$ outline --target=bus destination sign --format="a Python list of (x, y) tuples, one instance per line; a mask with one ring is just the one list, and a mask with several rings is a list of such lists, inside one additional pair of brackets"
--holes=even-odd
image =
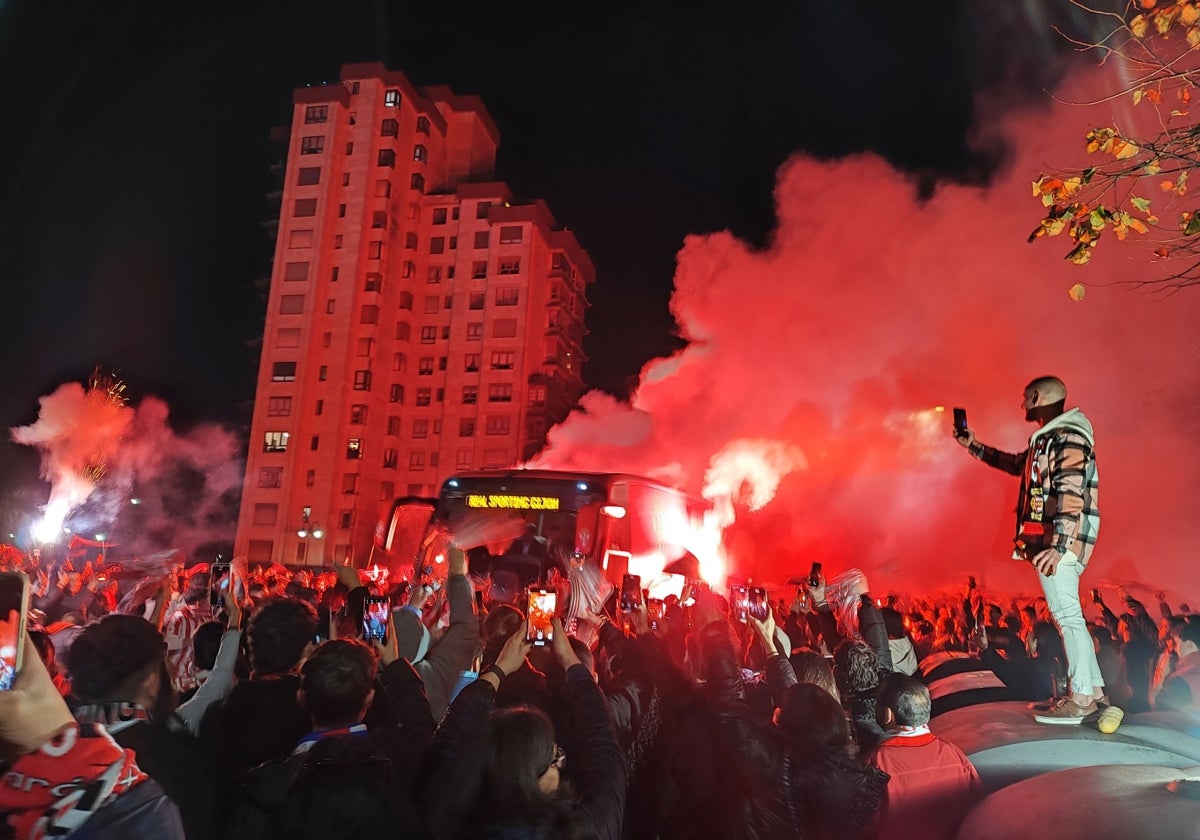
[(475, 509), (502, 509), (555, 511), (560, 509), (560, 501), (557, 497), (521, 495), (500, 495), (468, 494), (466, 498), (467, 507)]

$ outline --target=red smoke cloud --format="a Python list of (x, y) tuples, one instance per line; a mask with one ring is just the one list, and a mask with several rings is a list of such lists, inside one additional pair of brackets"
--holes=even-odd
[[(53, 520), (53, 534), (58, 536), (64, 521), (77, 532), (102, 532), (130, 556), (180, 548), (186, 557), (202, 546), (231, 540), (236, 521), (236, 499), (243, 473), (239, 442), (231, 432), (214, 425), (202, 425), (181, 434), (170, 427), (168, 405), (155, 397), (145, 397), (136, 407), (101, 398), (78, 383), (67, 383), (40, 399), (39, 418), (31, 425), (12, 429), (14, 441), (40, 449), (43, 475), (51, 486), (46, 518)], [(98, 481), (88, 467), (104, 466)], [(131, 495), (139, 499), (139, 505), (130, 505)]]
[[(776, 583), (822, 559), (829, 575), (853, 565), (866, 570), (877, 593), (957, 585), (971, 572), (996, 589), (1037, 591), (1032, 570), (1010, 559), (1017, 480), (975, 462), (950, 438), (950, 406), (963, 405), (979, 438), (1004, 450), (1021, 451), (1032, 431), (1019, 406), (1024, 383), (1043, 374), (1059, 375), (1096, 428), (1103, 527), (1087, 583), (1139, 583), (1200, 600), (1198, 576), (1181, 574), (1195, 553), (1200, 462), (1196, 447), (1200, 394), (1200, 288), (1158, 301), (1113, 283), (1161, 276), (1144, 243), (1103, 242), (1086, 270), (1065, 262), (1066, 240), (1025, 244), (1041, 213), (1029, 183), (1060, 164), (1084, 162), (1082, 137), (1090, 126), (1111, 123), (1113, 112), (1061, 105), (1004, 117), (994, 127), (1011, 145), (1010, 159), (987, 188), (942, 184), (929, 200), (919, 201), (913, 182), (876, 157), (860, 156), (830, 163), (799, 156), (780, 169), (775, 193), (778, 223), (769, 247), (759, 252), (725, 232), (687, 238), (679, 254), (671, 307), (687, 347), (673, 356), (648, 363), (629, 405), (597, 392), (584, 396), (581, 409), (552, 431), (537, 466), (637, 472), (669, 479), (698, 495), (715, 454), (752, 442), (770, 442), (794, 454), (775, 498), (757, 514), (740, 507), (738, 522), (726, 534), (736, 572)], [(1066, 290), (1077, 281), (1090, 284), (1085, 302), (1072, 302)]]

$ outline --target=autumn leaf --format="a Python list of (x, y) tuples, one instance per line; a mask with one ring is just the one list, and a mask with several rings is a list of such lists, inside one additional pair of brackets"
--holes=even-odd
[[(1173, 21), (1174, 16), (1170, 10), (1162, 10), (1154, 15), (1154, 24), (1159, 35), (1163, 36), (1167, 36)], [(1144, 5), (1145, 0), (1143, 0), (1143, 8), (1152, 8)]]
[(1079, 302), (1084, 299), (1086, 290), (1083, 284), (1077, 283), (1068, 290), (1068, 296), (1074, 301)]
[(1092, 253), (1090, 245), (1082, 243), (1078, 245), (1067, 254), (1066, 258), (1077, 265), (1085, 265), (1090, 261)]
[(1200, 215), (1185, 213), (1180, 216), (1184, 235), (1191, 236), (1200, 233)]
[(1154, 103), (1157, 104), (1161, 103), (1161, 93), (1157, 90), (1152, 89), (1145, 92), (1145, 98)]
[(1168, 248), (1164, 247), (1160, 247), (1154, 251), (1155, 256), (1165, 259), (1165, 258), (1169, 257), (1170, 252)]
[(1130, 20), (1129, 27), (1130, 31), (1135, 38), (1139, 39), (1144, 38), (1148, 30), (1149, 22), (1144, 15), (1139, 14)]
[(1186, 3), (1188, 4), (1180, 6), (1179, 19), (1182, 24), (1190, 27), (1200, 19), (1200, 9), (1191, 3)]
[(1116, 159), (1121, 160), (1127, 159), (1134, 156), (1138, 153), (1138, 147), (1132, 143), (1115, 137), (1112, 142), (1112, 153)]
[(1130, 199), (1130, 203), (1141, 212), (1147, 214), (1150, 212), (1151, 202), (1147, 199), (1135, 196)]
[(1178, 95), (1181, 101), (1185, 103), (1190, 102), (1191, 97), (1190, 90), (1186, 87), (1182, 87), (1179, 91)]
[(1139, 4), (1141, 8), (1146, 10), (1153, 9), (1157, 4), (1157, 0), (1139, 0)]
[(1139, 104), (1143, 97), (1145, 93), (1145, 91), (1141, 89), (1133, 90), (1132, 96), (1133, 102), (1135, 106)]
[(1196, 27), (1191, 27), (1187, 30), (1186, 39), (1190, 47), (1195, 48), (1200, 44), (1200, 30)]
[(1130, 216), (1128, 223), (1129, 227), (1140, 234), (1146, 234), (1148, 230), (1147, 226), (1137, 219)]
[(1154, 159), (1144, 164), (1142, 168), (1143, 174), (1151, 176), (1158, 174), (1161, 170), (1161, 166), (1158, 159)]

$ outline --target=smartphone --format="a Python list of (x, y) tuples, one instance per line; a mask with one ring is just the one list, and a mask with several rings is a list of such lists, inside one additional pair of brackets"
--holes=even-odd
[(228, 592), (231, 580), (231, 565), (227, 563), (213, 563), (210, 568), (209, 602), (214, 612), (220, 609), (223, 605), (223, 595)]
[(620, 602), (620, 607), (623, 612), (631, 612), (642, 602), (641, 579), (639, 575), (625, 574), (622, 579), (622, 584)]
[(28, 579), (24, 574), (16, 572), (0, 573), (0, 691), (6, 691), (12, 688), (22, 663), (30, 589)]
[(759, 621), (766, 621), (769, 613), (769, 607), (766, 590), (760, 587), (751, 587), (749, 591), (748, 610), (748, 614)]
[(536, 646), (545, 646), (553, 641), (553, 626), (552, 622), (557, 610), (557, 592), (552, 589), (541, 587), (531, 586), (526, 589), (528, 604), (528, 624), (527, 641)]
[(965, 436), (968, 432), (966, 412), (965, 408), (955, 407), (953, 410), (953, 418), (955, 433), (956, 436), (961, 437)]
[(809, 576), (808, 582), (810, 586), (815, 587), (820, 586), (820, 580), (822, 565), (820, 562), (814, 562), (812, 565)]
[(649, 619), (649, 625), (651, 630), (658, 630), (665, 617), (665, 603), (663, 599), (651, 598), (647, 600), (647, 612)]
[(749, 607), (749, 591), (747, 585), (733, 584), (730, 588), (730, 596), (729, 600), (731, 612), (737, 621), (744, 623), (748, 621)]
[(368, 597), (364, 599), (362, 627), (362, 639), (367, 642), (376, 641), (386, 644), (388, 640), (387, 630), (391, 604), (390, 597)]

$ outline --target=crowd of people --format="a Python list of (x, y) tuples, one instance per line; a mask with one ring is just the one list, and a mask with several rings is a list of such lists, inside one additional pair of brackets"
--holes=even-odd
[[(957, 707), (996, 700), (1045, 701), (1068, 692), (1064, 644), (1044, 598), (1004, 599), (969, 582), (954, 596), (910, 598), (871, 592), (862, 574), (843, 573), (836, 588), (820, 577), (774, 603), (761, 622), (698, 581), (667, 601), (664, 619), (652, 622), (643, 601), (623, 611), (616, 592), (601, 609), (555, 618), (550, 642), (532, 647), (523, 597), (469, 573), (465, 554), (453, 549), (443, 586), (381, 582), (346, 566), (319, 577), (241, 573), (212, 609), (207, 572), (173, 575), (85, 624), (41, 597), (28, 633), (25, 662), (12, 691), (0, 693), (0, 743), (4, 765), (0, 813), (12, 837), (313, 838), (700, 838), (953, 837), (965, 813), (984, 795), (979, 777), (963, 750), (930, 732), (930, 718)], [(1124, 591), (1115, 606), (1096, 596), (1088, 623), (1109, 704), (1130, 712), (1168, 710), (1184, 728), (1200, 726), (1200, 619), (1160, 599), (1155, 612)], [(371, 597), (391, 597), (384, 638), (361, 639), (380, 619), (363, 607)]]

